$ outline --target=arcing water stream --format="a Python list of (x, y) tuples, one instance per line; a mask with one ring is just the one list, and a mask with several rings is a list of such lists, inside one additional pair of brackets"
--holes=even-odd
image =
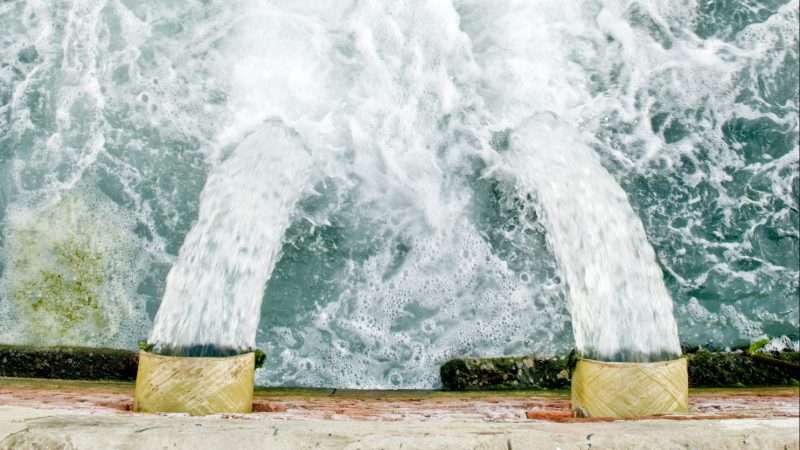
[(167, 277), (166, 293), (154, 322), (151, 339), (161, 353), (199, 346), (238, 350), (255, 348), (255, 339), (264, 287), (274, 268), (285, 232), (289, 225), (296, 204), (308, 185), (311, 158), (298, 137), (279, 123), (266, 123), (245, 138), (211, 174), (201, 195), (199, 219), (187, 236), (178, 259)]
[[(0, 24), (10, 31), (0, 58), (0, 162), (4, 257), (0, 338), (132, 345), (154, 317), (151, 340), (163, 349), (192, 347), (265, 348), (269, 358), (260, 382), (315, 385), (428, 387), (437, 384), (437, 365), (451, 356), (467, 354), (551, 353), (573, 347), (605, 359), (654, 359), (678, 354), (678, 340), (731, 344), (767, 333), (797, 341), (798, 177), (797, 1), (692, 2), (600, 1), (311, 2), (147, 2), (85, 0), (68, 3), (8, 2), (0, 6)], [(73, 333), (51, 338), (38, 331), (65, 315), (74, 318)], [(677, 328), (669, 294), (676, 299)]]
[(640, 220), (633, 211), (623, 190), (605, 170), (588, 146), (574, 137), (574, 130), (552, 118), (536, 116), (522, 124), (514, 134), (511, 145), (515, 150), (508, 158), (508, 171), (520, 179), (520, 185), (537, 194), (550, 245), (567, 283), (576, 348), (585, 356), (608, 361), (645, 361), (676, 358), (681, 353), (671, 300), (666, 288), (652, 248), (648, 242)]

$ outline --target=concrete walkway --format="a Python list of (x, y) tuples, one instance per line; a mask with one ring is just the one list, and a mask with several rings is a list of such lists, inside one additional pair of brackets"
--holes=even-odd
[(260, 415), (233, 417), (218, 416), (208, 417), (127, 415), (69, 410), (47, 410), (0, 406), (0, 449), (217, 449), (494, 449), (498, 450), (553, 449), (798, 449), (798, 420), (794, 418), (768, 419), (738, 419), (695, 421), (656, 420), (582, 423), (558, 423), (539, 421), (498, 423), (463, 421), (422, 421), (383, 422), (344, 420), (298, 419), (286, 420)]
[(690, 414), (630, 421), (602, 421), (570, 418), (566, 393), (519, 392), (501, 393), (381, 392), (270, 389), (258, 391), (255, 403), (258, 412), (246, 415), (222, 415), (202, 417), (134, 414), (129, 411), (132, 384), (0, 379), (0, 449), (230, 449), (513, 449), (670, 449), (800, 449), (800, 402), (797, 388), (693, 391)]

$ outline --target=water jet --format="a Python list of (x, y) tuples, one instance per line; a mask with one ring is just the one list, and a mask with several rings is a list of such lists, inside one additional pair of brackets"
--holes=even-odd
[(723, 9), (650, 1), (537, 2), (495, 1), (416, 2), (413, 8), (378, 2), (321, 6), (314, 2), (162, 2), (136, 6), (87, 0), (64, 7), (35, 1), (1, 7), (0, 22), (11, 40), (0, 52), (0, 341), (129, 347), (146, 336), (157, 346), (219, 345), (241, 353), (258, 345), (271, 351), (270, 368), (258, 373), (258, 384), (363, 387), (436, 388), (438, 363), (456, 355), (558, 354), (574, 346), (594, 360), (635, 362), (617, 352), (680, 354), (677, 330), (688, 343), (727, 346), (769, 333), (797, 346), (797, 88), (797, 0), (757, 9), (727, 3)]

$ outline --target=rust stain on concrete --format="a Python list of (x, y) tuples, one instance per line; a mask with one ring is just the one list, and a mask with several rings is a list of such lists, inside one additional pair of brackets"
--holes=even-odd
[[(483, 422), (517, 422), (534, 420), (552, 422), (593, 422), (610, 420), (602, 418), (585, 419), (572, 417), (568, 393), (547, 391), (483, 392), (460, 393), (432, 391), (357, 391), (339, 390), (332, 396), (330, 390), (312, 389), (258, 388), (253, 403), (253, 415), (266, 415), (280, 419), (304, 419), (375, 421), (419, 421), (452, 420)], [(133, 383), (71, 381), (0, 378), (0, 405), (21, 406), (45, 409), (67, 409), (109, 411), (121, 414), (132, 414)], [(800, 389), (792, 387), (747, 389), (697, 389), (690, 392), (689, 412), (684, 414), (653, 417), (663, 419), (680, 420), (731, 419), (777, 417), (800, 417)]]

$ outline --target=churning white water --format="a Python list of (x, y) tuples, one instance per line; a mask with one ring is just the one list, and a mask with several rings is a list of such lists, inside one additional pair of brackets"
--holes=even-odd
[(509, 172), (519, 179), (520, 185), (537, 194), (553, 252), (566, 279), (576, 348), (586, 356), (608, 360), (646, 361), (656, 358), (669, 358), (681, 354), (671, 298), (667, 291), (653, 250), (647, 240), (641, 221), (631, 208), (625, 193), (603, 167), (591, 149), (573, 136), (575, 131), (551, 117), (537, 117), (519, 126), (511, 140), (512, 150), (507, 158)]
[(311, 159), (298, 136), (280, 123), (267, 122), (247, 136), (211, 173), (201, 196), (199, 219), (187, 236), (177, 261), (168, 275), (165, 297), (160, 306), (151, 335), (151, 340), (161, 352), (201, 345), (236, 350), (254, 348), (263, 289), (275, 265), (283, 236), (289, 224), (296, 204), (308, 183)]
[(450, 1), (186, 0), (5, 0), (0, 7), (0, 342), (127, 347), (148, 336), (163, 351), (195, 354), (261, 347), (269, 358), (257, 377), (258, 384), (426, 388), (439, 385), (438, 367), (450, 357), (522, 354), (562, 355), (575, 346), (588, 355), (608, 359), (658, 359), (678, 353), (676, 326), (683, 343), (725, 348), (770, 335), (797, 346), (800, 263), (800, 181), (798, 57), (798, 0), (454, 0)]
[[(348, 174), (364, 203), (378, 205), (401, 232), (412, 235), (412, 247), (422, 265), (429, 248), (457, 247), (452, 234), (476, 233), (464, 220), (465, 188), (452, 195), (450, 185), (459, 185), (458, 172), (472, 162), (488, 166), (485, 176), (502, 169), (500, 182), (513, 183), (518, 195), (535, 196), (540, 203), (549, 243), (566, 281), (577, 349), (594, 357), (647, 359), (657, 355), (673, 356), (680, 353), (671, 300), (641, 224), (624, 193), (573, 128), (559, 123), (558, 111), (542, 118), (542, 111), (565, 110), (565, 105), (551, 104), (525, 89), (529, 82), (516, 79), (520, 71), (504, 66), (515, 61), (561, 85), (556, 75), (535, 67), (548, 63), (521, 52), (503, 55), (499, 66), (481, 67), (483, 52), (473, 53), (469, 35), (460, 29), (460, 15), (452, 4), (423, 2), (406, 5), (369, 2), (352, 4), (348, 8), (296, 11), (289, 7), (251, 5), (255, 10), (238, 25), (230, 47), (239, 56), (230, 67), (235, 123), (224, 129), (253, 129), (257, 138), (248, 137), (211, 174), (202, 195), (198, 222), (189, 234), (167, 280), (167, 289), (150, 339), (158, 348), (204, 346), (241, 349), (254, 347), (262, 292), (269, 278), (299, 197), (316, 183), (308, 176), (311, 158), (297, 141), (282, 136), (291, 132), (306, 138), (319, 165), (329, 165), (327, 175)], [(487, 28), (472, 31), (485, 40), (513, 25), (524, 34), (510, 37), (530, 43), (542, 37), (528, 34), (538, 25), (524, 20), (514, 24), (482, 23)], [(491, 126), (524, 119), (504, 130), (510, 149), (490, 148)], [(580, 106), (579, 88), (553, 92), (549, 86), (548, 95)], [(431, 261), (443, 279), (458, 277), (458, 264)], [(507, 5), (492, 3), (492, 9), (517, 9), (513, 1)], [(463, 262), (486, 252), (467, 252), (459, 256)], [(462, 140), (452, 140), (454, 129), (469, 135)], [(480, 89), (492, 91), (488, 108)], [(269, 118), (275, 121), (266, 126), (259, 122)], [(457, 296), (455, 285), (446, 294)]]

